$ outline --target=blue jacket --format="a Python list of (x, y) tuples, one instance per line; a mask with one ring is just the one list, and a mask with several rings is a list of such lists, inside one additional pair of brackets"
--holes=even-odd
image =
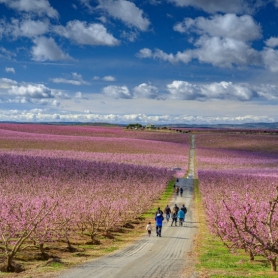
[(164, 218), (162, 214), (158, 215), (157, 214), (155, 218), (156, 222), (156, 226), (162, 226), (162, 222), (164, 219)]
[(184, 212), (181, 210), (179, 210), (178, 213), (178, 218), (184, 218), (185, 216)]

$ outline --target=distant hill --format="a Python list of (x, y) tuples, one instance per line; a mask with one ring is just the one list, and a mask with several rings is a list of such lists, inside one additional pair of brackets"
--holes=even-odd
[(196, 124), (191, 125), (189, 124), (168, 124), (167, 126), (171, 128), (203, 128), (222, 129), (267, 129), (269, 130), (278, 129), (278, 122), (272, 123), (266, 123), (260, 122), (262, 123), (255, 123), (235, 124), (211, 124), (213, 125), (207, 124), (198, 125)]

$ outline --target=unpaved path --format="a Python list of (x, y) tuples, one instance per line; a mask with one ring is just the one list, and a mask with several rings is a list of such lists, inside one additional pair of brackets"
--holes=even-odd
[(180, 207), (184, 203), (188, 210), (185, 220), (185, 226), (181, 227), (172, 227), (165, 220), (162, 230), (162, 237), (157, 237), (154, 230), (150, 238), (145, 235), (139, 240), (125, 248), (82, 265), (73, 268), (63, 273), (59, 278), (113, 278), (160, 278), (197, 277), (193, 274), (187, 273), (186, 269), (191, 267), (187, 254), (191, 249), (193, 242), (194, 236), (197, 230), (194, 212), (192, 209), (193, 193), (194, 165), (194, 135), (193, 138), (190, 152), (189, 175), (190, 179), (180, 179), (178, 185), (184, 188), (183, 197), (177, 196), (173, 196), (172, 200), (169, 204), (171, 208), (176, 204)]

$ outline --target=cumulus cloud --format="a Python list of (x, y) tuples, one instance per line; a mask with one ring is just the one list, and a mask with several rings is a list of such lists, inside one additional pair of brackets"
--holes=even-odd
[(1, 88), (4, 89), (9, 89), (12, 85), (16, 85), (19, 84), (15, 81), (7, 78), (0, 78), (0, 90)]
[(31, 55), (32, 53), (32, 59), (36, 61), (44, 61), (51, 60), (49, 61), (67, 60), (72, 59), (69, 55), (63, 52), (56, 43), (53, 38), (40, 37), (36, 37), (33, 41), (36, 45), (32, 47)]
[(11, 8), (20, 12), (34, 13), (35, 14), (41, 16), (46, 15), (51, 18), (58, 18), (58, 12), (52, 7), (51, 6), (48, 0), (0, 0), (0, 3), (2, 3)]
[(112, 76), (104, 76), (102, 79), (102, 80), (112, 82), (112, 81), (116, 81), (116, 78)]
[(59, 78), (55, 78), (51, 79), (54, 83), (62, 83), (74, 85), (80, 86), (81, 85), (90, 85), (90, 83), (86, 81), (84, 81), (82, 75), (78, 74), (74, 72), (72, 74), (72, 79)]
[(60, 35), (73, 41), (78, 44), (85, 45), (106, 45), (111, 46), (118, 45), (120, 42), (110, 34), (108, 33), (106, 28), (101, 24), (96, 23), (94, 24), (87, 24), (86, 22), (82, 22), (78, 20), (74, 20), (67, 23), (66, 27), (62, 26), (54, 26), (53, 31)]
[(24, 37), (34, 38), (34, 37), (42, 35), (48, 32), (49, 30), (49, 23), (47, 20), (41, 21), (39, 20), (25, 19), (21, 21), (17, 19), (13, 19), (12, 18), (11, 23), (5, 23), (5, 32), (8, 36), (12, 36), (13, 38)]
[(208, 63), (218, 67), (246, 66), (251, 65), (263, 66), (266, 64), (263, 61), (262, 53), (251, 47), (250, 41), (261, 38), (261, 27), (248, 15), (238, 17), (234, 14), (228, 14), (224, 15), (216, 15), (209, 18), (199, 17), (195, 19), (186, 18), (183, 22), (175, 25), (174, 29), (182, 33), (194, 33), (201, 36), (193, 41), (193, 47), (180, 52), (180, 51), (175, 54), (171, 53), (169, 54), (159, 49), (152, 50), (145, 48), (141, 49), (136, 55), (140, 58), (148, 58), (157, 59), (173, 63), (181, 62), (188, 63), (194, 59), (196, 59), (204, 63)]
[(234, 1), (226, 0), (168, 0), (168, 2), (172, 3), (177, 6), (180, 7), (185, 7), (190, 6), (194, 7), (198, 9), (201, 9), (209, 13), (223, 12), (224, 13), (235, 13), (239, 14), (246, 13), (251, 13), (258, 7), (264, 4), (263, 3), (263, 2), (259, 0), (253, 0), (249, 1), (243, 0), (232, 0)]
[[(195, 50), (191, 51), (192, 55), (192, 58), (197, 58), (199, 61), (212, 64), (212, 65), (222, 67), (231, 67), (234, 65), (244, 66), (247, 65), (262, 65), (261, 54), (257, 51), (244, 42), (227, 38), (212, 37), (202, 36), (194, 45), (198, 47)], [(184, 54), (188, 53), (186, 50)]]
[(0, 97), (2, 102), (7, 103), (15, 103), (24, 104), (29, 103), (41, 105), (60, 106), (60, 99), (68, 99), (71, 97), (67, 93), (57, 90), (49, 88), (42, 84), (37, 84), (19, 83), (11, 79), (1, 78), (0, 81)]
[(259, 98), (267, 100), (278, 100), (278, 86), (271, 84), (267, 84), (253, 85), (244, 83), (240, 83), (226, 82), (225, 81), (202, 84), (196, 84), (177, 80), (167, 85), (167, 89), (170, 94), (169, 99), (194, 100), (206, 101), (213, 99), (227, 100), (248, 101), (254, 100)]
[(262, 52), (262, 56), (263, 62), (266, 68), (273, 72), (278, 72), (278, 50), (277, 50), (270, 48), (266, 48), (268, 47), (264, 48)]
[(98, 0), (99, 4), (98, 9), (100, 9), (104, 10), (111, 16), (122, 21), (129, 26), (135, 27), (142, 31), (147, 31), (149, 27), (150, 23), (150, 21), (143, 15), (143, 11), (140, 9), (132, 2), (124, 0)]
[(33, 98), (52, 98), (51, 89), (48, 88), (42, 84), (37, 84), (35, 85), (29, 84), (25, 85), (17, 86), (11, 86), (11, 87), (8, 91), (10, 95), (21, 96)]
[(138, 98), (142, 98), (155, 99), (159, 98), (159, 92), (157, 87), (144, 83), (143, 83), (138, 86), (136, 86), (133, 90), (134, 92), (134, 96)]
[(262, 31), (260, 25), (256, 23), (252, 17), (248, 15), (238, 16), (235, 14), (226, 14), (224, 15), (216, 15), (209, 18), (199, 17), (195, 19), (185, 18), (183, 22), (178, 23), (174, 26), (174, 30), (183, 33), (189, 32), (193, 32), (201, 35), (206, 34), (212, 37), (223, 37), (241, 41), (250, 41), (255, 40), (261, 38), (261, 33)]
[(14, 73), (15, 75), (15, 69), (11, 67), (12, 68), (6, 67), (5, 70), (7, 73)]
[(133, 97), (132, 93), (129, 90), (127, 86), (111, 86), (113, 85), (105, 87), (102, 90), (103, 94), (109, 97), (117, 99), (120, 98), (125, 99), (129, 99)]
[(266, 46), (273, 48), (277, 47), (278, 45), (278, 37), (273, 37), (269, 38), (269, 39), (265, 41)]
[(216, 82), (208, 84), (194, 84), (184, 81), (174, 81), (166, 86), (171, 95), (170, 98), (176, 99), (193, 100), (199, 100), (204, 101), (210, 99), (232, 99), (242, 101), (246, 101), (250, 100), (256, 96), (256, 93), (252, 89), (247, 86), (249, 85), (234, 84), (231, 82), (222, 82), (216, 83)]

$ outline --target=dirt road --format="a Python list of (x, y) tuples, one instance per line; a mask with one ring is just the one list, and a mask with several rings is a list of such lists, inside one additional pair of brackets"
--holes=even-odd
[(180, 179), (178, 185), (184, 188), (183, 197), (177, 196), (173, 196), (172, 200), (169, 204), (171, 208), (176, 204), (180, 207), (184, 203), (188, 210), (185, 220), (185, 225), (181, 227), (172, 226), (164, 220), (162, 231), (162, 237), (157, 237), (154, 230), (150, 238), (145, 235), (139, 240), (124, 249), (115, 252), (82, 265), (73, 268), (63, 273), (59, 278), (110, 278), (164, 278), (197, 277), (193, 274), (186, 272), (185, 268), (190, 267), (190, 263), (186, 255), (191, 249), (193, 242), (194, 236), (197, 230), (197, 225), (195, 219), (194, 211), (192, 210), (193, 192), (194, 166), (194, 136), (190, 152), (189, 178), (185, 179)]

